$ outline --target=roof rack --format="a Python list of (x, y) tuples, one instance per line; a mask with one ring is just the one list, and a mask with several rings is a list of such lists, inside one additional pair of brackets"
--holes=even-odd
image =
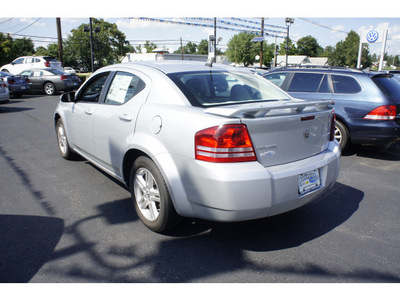
[(309, 65), (295, 64), (297, 65), (292, 65), (283, 67), (279, 67), (273, 70), (279, 69), (284, 70), (286, 69), (301, 68), (307, 69), (316, 68), (332, 70), (342, 70), (357, 71), (362, 73), (365, 72), (361, 69), (352, 68), (348, 67), (331, 66), (325, 65)]

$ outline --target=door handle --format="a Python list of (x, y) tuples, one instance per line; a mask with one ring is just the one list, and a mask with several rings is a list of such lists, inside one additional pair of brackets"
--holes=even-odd
[(128, 122), (132, 121), (132, 117), (131, 117), (126, 114), (121, 114), (123, 115), (119, 115), (119, 119), (122, 121), (126, 121)]

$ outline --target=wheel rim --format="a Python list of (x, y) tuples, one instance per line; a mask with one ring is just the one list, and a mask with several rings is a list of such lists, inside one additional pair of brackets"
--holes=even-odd
[(67, 147), (67, 140), (66, 135), (64, 130), (63, 125), (60, 124), (58, 127), (58, 132), (57, 130), (58, 136), (58, 142), (60, 151), (64, 154), (66, 153)]
[(52, 84), (46, 84), (45, 86), (45, 90), (46, 94), (50, 94), (49, 95), (54, 93), (54, 88)]
[(140, 211), (145, 218), (150, 221), (154, 221), (158, 218), (160, 209), (160, 192), (156, 181), (150, 171), (144, 168), (139, 168), (135, 174), (134, 187), (134, 191), (136, 202)]
[(335, 127), (334, 138), (336, 139), (339, 144), (341, 144), (342, 140), (342, 133), (336, 125)]

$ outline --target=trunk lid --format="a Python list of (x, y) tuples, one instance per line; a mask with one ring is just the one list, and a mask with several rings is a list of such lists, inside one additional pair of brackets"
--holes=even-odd
[(333, 114), (332, 102), (328, 100), (316, 101), (292, 100), (294, 101), (282, 101), (264, 102), (260, 104), (256, 104), (223, 106), (206, 109), (206, 113), (220, 115), (220, 116), (240, 118), (242, 123), (247, 126), (258, 160), (263, 166), (273, 166), (288, 163), (310, 157), (327, 149), (329, 143), (330, 127)]

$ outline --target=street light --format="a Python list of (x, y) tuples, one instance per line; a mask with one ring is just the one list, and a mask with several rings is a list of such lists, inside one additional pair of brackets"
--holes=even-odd
[[(84, 32), (90, 32), (90, 39), (91, 57), (91, 68), (92, 74), (94, 71), (94, 57), (93, 40), (93, 35), (92, 22), (92, 18), (90, 18), (90, 26), (84, 26)], [(95, 33), (99, 33), (101, 31), (101, 27), (96, 26), (94, 31)]]
[(288, 53), (291, 48), (289, 48), (289, 29), (290, 25), (294, 23), (294, 18), (285, 18), (285, 22), (287, 27), (287, 35), (286, 48), (285, 46), (286, 52), (286, 68), (288, 64)]

